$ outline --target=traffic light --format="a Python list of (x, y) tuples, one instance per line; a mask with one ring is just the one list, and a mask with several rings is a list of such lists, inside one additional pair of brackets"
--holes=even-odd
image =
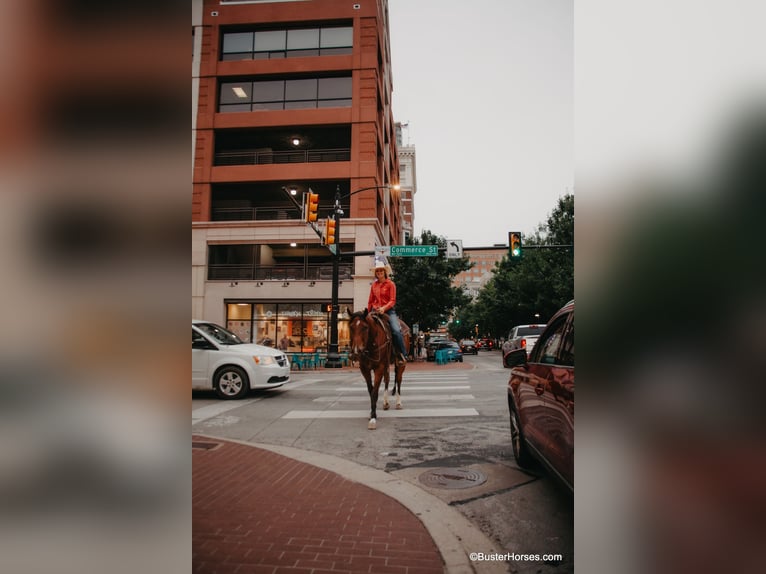
[(517, 259), (521, 258), (522, 254), (522, 247), (521, 232), (509, 232), (509, 252), (511, 259)]
[(305, 222), (317, 222), (317, 215), (319, 198), (318, 194), (312, 192), (308, 192), (306, 197), (305, 218)]
[(335, 219), (327, 217), (325, 226), (324, 245), (330, 245), (335, 244), (336, 240), (336, 223)]

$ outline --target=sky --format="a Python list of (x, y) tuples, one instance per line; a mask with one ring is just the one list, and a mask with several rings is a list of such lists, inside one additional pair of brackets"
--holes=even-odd
[(555, 208), (559, 197), (573, 192), (573, 9), (571, 0), (479, 0), (447, 3), (442, 0), (388, 0), (393, 81), (393, 109), (395, 121), (409, 124), (403, 131), (403, 144), (416, 147), (415, 235), (426, 229), (446, 238), (462, 240), (464, 248), (507, 244), (509, 231), (533, 232)]

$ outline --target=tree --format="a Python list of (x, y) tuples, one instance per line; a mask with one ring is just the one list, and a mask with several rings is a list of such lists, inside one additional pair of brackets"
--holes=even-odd
[(412, 239), (408, 244), (413, 245), (437, 245), (442, 249), (437, 257), (410, 257), (390, 258), (390, 262), (397, 286), (397, 314), (410, 325), (418, 323), (422, 331), (435, 328), (449, 317), (455, 309), (465, 305), (471, 300), (461, 289), (452, 286), (454, 277), (462, 271), (469, 269), (471, 265), (468, 258), (454, 259), (445, 258), (443, 249), (446, 249), (446, 239), (435, 235), (430, 231), (426, 230), (421, 233), (421, 237)]
[[(574, 265), (573, 248), (552, 247), (551, 248), (525, 249), (521, 260), (512, 260), (506, 257), (496, 266), (493, 278), (484, 286), (474, 305), (481, 332), (490, 332), (495, 336), (505, 336), (512, 325), (547, 321), (562, 306), (574, 297)], [(545, 224), (541, 224), (533, 235), (524, 238), (524, 246), (549, 246), (574, 245), (574, 195), (568, 194), (560, 199)]]

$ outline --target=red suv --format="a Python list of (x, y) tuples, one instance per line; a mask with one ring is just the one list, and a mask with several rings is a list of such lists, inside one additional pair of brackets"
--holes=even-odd
[(569, 489), (573, 492), (574, 444), (574, 301), (570, 301), (553, 316), (539, 338), (531, 354), (527, 358), (527, 350), (523, 348), (512, 350), (504, 358), (504, 366), (511, 368), (507, 391), (513, 452), (519, 467), (531, 467), (536, 459), (557, 476)]

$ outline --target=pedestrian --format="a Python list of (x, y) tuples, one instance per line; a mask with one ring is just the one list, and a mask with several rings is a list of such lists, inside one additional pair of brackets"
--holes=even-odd
[(385, 313), (388, 317), (397, 354), (398, 361), (406, 362), (406, 352), (397, 314), (395, 310), (396, 298), (396, 285), (389, 277), (390, 268), (382, 260), (376, 260), (374, 269), (375, 279), (371, 286), (367, 309), (370, 312)]

